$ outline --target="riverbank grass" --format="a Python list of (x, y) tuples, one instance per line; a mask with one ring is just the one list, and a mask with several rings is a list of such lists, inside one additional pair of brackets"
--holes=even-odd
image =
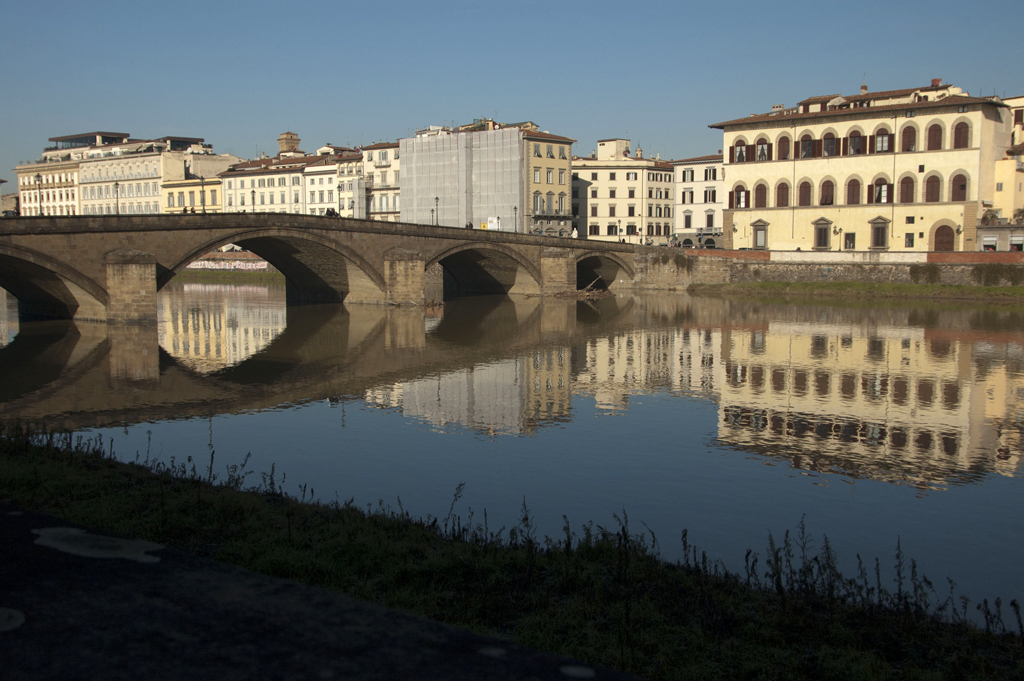
[(850, 282), (826, 282), (749, 282), (722, 284), (694, 284), (687, 289), (690, 294), (711, 297), (736, 297), (766, 299), (846, 299), (921, 299), (974, 300), (1004, 304), (1024, 304), (1024, 286), (968, 286), (960, 285)]
[(939, 593), (898, 548), (892, 568), (898, 577), (892, 588), (883, 586), (880, 563), (863, 564), (855, 578), (841, 575), (826, 537), (815, 554), (802, 522), (795, 533), (771, 538), (763, 556), (748, 551), (744, 574), (731, 574), (681, 537), (685, 561), (675, 564), (659, 559), (660, 539), (645, 529), (639, 533), (623, 511), (612, 529), (588, 524), (575, 531), (567, 519), (562, 537), (539, 538), (525, 501), (516, 527), (494, 529), (484, 512), (456, 513), (463, 487), (456, 488), (451, 508), (444, 518), (416, 518), (400, 504), (359, 507), (349, 501), (315, 502), (316, 491), (303, 485), (297, 497), (286, 494), (274, 468), (255, 477), (242, 463), (221, 467), (212, 455), (202, 466), (190, 457), (164, 464), (140, 454), (133, 463), (120, 462), (97, 440), (32, 435), (18, 429), (0, 432), (0, 495), (18, 505), (46, 512), (103, 532), (146, 539), (278, 577), (290, 579), (483, 632), (500, 635), (526, 645), (655, 679), (864, 679), (1024, 678), (1024, 632), (1017, 603), (983, 602), (984, 631), (965, 622), (973, 603)]

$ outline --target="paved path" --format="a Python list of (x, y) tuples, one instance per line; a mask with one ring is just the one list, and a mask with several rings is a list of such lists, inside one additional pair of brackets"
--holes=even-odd
[(630, 677), (535, 651), (336, 594), (263, 575), (144, 542), (104, 537), (43, 514), (22, 510), (0, 500), (0, 679), (81, 679), (219, 679), (340, 679), (353, 680), (400, 679), (561, 680), (578, 678), (625, 679)]

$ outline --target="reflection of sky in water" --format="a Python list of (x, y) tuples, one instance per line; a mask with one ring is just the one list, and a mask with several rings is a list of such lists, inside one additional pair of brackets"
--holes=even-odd
[[(338, 397), (212, 418), (156, 422), (103, 431), (126, 459), (145, 451), (151, 430), (154, 455), (198, 458), (215, 448), (219, 470), (251, 453), (253, 469), (286, 471), (289, 485), (309, 483), (321, 499), (402, 505), (416, 514), (444, 515), (459, 482), (468, 483), (457, 510), (482, 522), (485, 508), (491, 528), (514, 523), (525, 497), (542, 533), (559, 534), (564, 513), (578, 530), (588, 520), (610, 526), (613, 513), (627, 510), (633, 531), (654, 530), (665, 556), (678, 557), (680, 531), (736, 571), (747, 547), (763, 551), (769, 529), (778, 537), (804, 517), (818, 544), (826, 532), (848, 574), (854, 572), (857, 553), (891, 567), (896, 540), (938, 585), (949, 575), (972, 597), (1022, 598), (1018, 569), (1024, 558), (1024, 521), (1020, 512), (1024, 377), (1019, 329), (980, 331), (967, 323), (912, 324), (897, 314), (785, 308), (756, 312), (737, 303), (686, 301), (686, 315), (652, 314), (655, 303), (639, 297), (628, 313), (584, 323), (582, 315), (554, 336), (548, 319), (536, 342), (516, 351), (503, 349), (516, 330), (504, 326), (488, 337), (489, 320), (461, 331), (450, 312), (423, 320), (419, 336), (371, 319), (353, 342), (355, 320), (344, 320), (351, 345), (334, 349), (340, 360), (375, 343), (394, 348), (395, 366), (381, 369), (387, 377)], [(236, 301), (204, 289), (181, 298), (181, 308), (230, 309)], [(398, 358), (450, 354), (455, 370), (398, 369)], [(512, 315), (523, 335), (531, 334), (544, 310), (520, 307)], [(233, 318), (261, 329), (273, 315), (253, 313)], [(261, 356), (285, 357), (287, 349), (271, 343)], [(484, 352), (467, 339), (479, 337), (494, 347)]]

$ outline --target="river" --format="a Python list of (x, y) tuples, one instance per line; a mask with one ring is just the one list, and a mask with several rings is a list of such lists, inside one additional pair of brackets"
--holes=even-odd
[(972, 601), (1023, 598), (1024, 532), (1024, 314), (977, 305), (887, 303), (798, 305), (690, 298), (685, 295), (624, 295), (588, 302), (535, 298), (482, 297), (453, 301), (437, 311), (368, 306), (286, 307), (284, 286), (173, 283), (161, 291), (156, 328), (117, 329), (69, 322), (18, 322), (13, 298), (0, 311), (0, 419), (28, 421), (100, 436), (122, 457), (193, 458), (205, 467), (213, 450), (217, 472), (251, 453), (252, 483), (272, 466), (291, 494), (306, 483), (320, 500), (401, 506), (416, 515), (445, 516), (460, 482), (466, 486), (453, 511), (494, 528), (515, 525), (525, 502), (541, 534), (559, 536), (565, 516), (578, 534), (587, 521), (613, 528), (625, 512), (632, 531), (654, 533), (666, 558), (679, 559), (681, 530), (712, 558), (741, 573), (747, 548), (764, 553), (769, 531), (778, 539), (804, 519), (818, 549), (825, 534), (851, 577), (859, 555), (891, 576), (897, 541), (945, 596), (948, 576)]

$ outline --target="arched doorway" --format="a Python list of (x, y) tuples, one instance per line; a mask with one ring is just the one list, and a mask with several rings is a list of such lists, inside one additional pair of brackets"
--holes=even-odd
[(953, 228), (947, 225), (942, 225), (936, 229), (934, 237), (934, 251), (943, 252), (950, 252), (954, 251), (955, 245), (955, 236)]
[(705, 238), (702, 243), (703, 247), (707, 249), (712, 249), (716, 248), (716, 244), (714, 239), (710, 238)]

